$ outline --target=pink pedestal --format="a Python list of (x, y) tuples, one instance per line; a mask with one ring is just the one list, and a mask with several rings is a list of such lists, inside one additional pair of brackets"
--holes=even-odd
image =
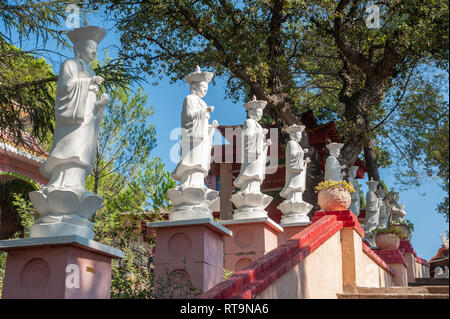
[(400, 243), (399, 249), (403, 256), (408, 266), (407, 268), (407, 272), (408, 282), (415, 282), (415, 276), (417, 271), (416, 268), (416, 260), (417, 254), (410, 242), (411, 241), (405, 240), (401, 240)]
[(94, 241), (76, 236), (59, 236), (61, 237), (31, 238), (0, 241), (0, 250), (8, 252), (6, 268), (2, 294), (2, 298), (7, 299), (109, 299), (111, 283), (111, 258), (121, 258), (125, 255), (121, 251)]
[(324, 216), (331, 215), (336, 216), (338, 221), (342, 221), (343, 223), (344, 228), (348, 228), (349, 227), (354, 228), (357, 233), (362, 237), (364, 237), (364, 231), (361, 226), (359, 222), (357, 217), (355, 216), (351, 210), (337, 211), (325, 211), (319, 210), (321, 211), (315, 211), (314, 216), (311, 220), (313, 223), (320, 219), (320, 218)]
[(283, 232), (283, 228), (267, 217), (262, 218), (246, 219), (241, 219), (221, 221), (221, 224), (233, 232), (233, 238), (225, 238), (225, 269), (232, 271), (237, 271), (246, 267), (250, 264), (278, 246), (278, 237), (279, 233)]
[[(155, 285), (157, 289), (168, 290), (162, 287), (169, 283), (185, 285), (189, 280), (194, 287), (203, 291), (207, 290), (223, 280), (223, 236), (233, 236), (230, 231), (224, 227), (210, 219), (200, 219), (171, 221), (148, 223), (148, 227), (156, 232), (155, 263)], [(182, 298), (184, 292), (180, 290), (174, 289), (172, 297)]]
[(394, 250), (374, 250), (374, 252), (394, 270), (395, 274), (393, 281), (394, 286), (408, 286), (408, 281), (407, 270), (408, 266), (405, 260), (403, 255), (399, 249)]
[(278, 246), (282, 245), (282, 244), (301, 231), (311, 224), (312, 223), (299, 223), (295, 224), (288, 224), (282, 225), (284, 232), (282, 232), (278, 233)]

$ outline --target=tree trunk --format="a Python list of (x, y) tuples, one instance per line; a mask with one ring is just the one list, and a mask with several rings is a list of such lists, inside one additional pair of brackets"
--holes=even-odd
[(381, 182), (380, 181), (380, 179), (378, 169), (378, 165), (376, 156), (374, 148), (374, 146), (371, 139), (368, 139), (367, 145), (364, 146), (364, 156), (366, 167), (367, 167), (368, 179), (373, 178), (373, 180)]

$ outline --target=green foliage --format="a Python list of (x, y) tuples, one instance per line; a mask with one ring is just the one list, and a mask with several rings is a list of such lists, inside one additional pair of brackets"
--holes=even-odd
[[(51, 67), (44, 59), (37, 56), (38, 53), (46, 52), (45, 44), (49, 38), (57, 39), (59, 45), (66, 45), (62, 33), (58, 30), (61, 22), (65, 20), (65, 11), (67, 4), (57, 1), (45, 2), (33, 0), (17, 1), (11, 1), (1, 0), (0, 5), (0, 20), (5, 31), (0, 34), (0, 104), (2, 108), (0, 115), (0, 129), (7, 130), (14, 134), (18, 142), (22, 141), (19, 132), (26, 129), (30, 126), (34, 136), (43, 141), (47, 140), (52, 130), (54, 95), (56, 77), (52, 71)], [(24, 40), (34, 40), (37, 47), (38, 43), (43, 47), (26, 52), (14, 45), (21, 45)]]
[(389, 191), (388, 187), (384, 180), (382, 180), (381, 183), (382, 187), (385, 192), (386, 196), (388, 195)]
[(378, 228), (372, 231), (373, 234), (394, 234), (398, 236), (399, 238), (403, 240), (407, 238), (407, 235), (401, 231), (398, 227), (394, 226), (392, 226), (388, 228)]
[(343, 180), (341, 181), (334, 181), (330, 179), (331, 180), (321, 182), (315, 187), (315, 191), (318, 192), (325, 189), (334, 188), (343, 188), (350, 192), (350, 193), (355, 192), (355, 190), (352, 184), (347, 182)]
[(28, 198), (28, 194), (13, 193), (14, 200), (12, 202), (18, 215), (21, 224), (23, 228), (23, 233), (22, 237), (29, 237), (30, 230), (34, 223), (35, 219), (38, 215), (36, 211)]
[(2, 295), (3, 282), (5, 274), (6, 268), (7, 253), (5, 252), (0, 252), (0, 299)]
[(364, 209), (366, 208), (365, 197), (363, 193), (361, 194), (360, 195), (360, 209)]
[(392, 222), (391, 225), (396, 226), (403, 225), (407, 227), (411, 233), (414, 232), (414, 225), (410, 220), (404, 219), (405, 220), (400, 220)]
[[(33, 224), (37, 214), (28, 198), (27, 189), (32, 189), (32, 185), (26, 184), (20, 180), (19, 180), (6, 183), (0, 183), (0, 193), (3, 198), (7, 198), (7, 203), (9, 203), (9, 209), (13, 209), (17, 212), (21, 226), (23, 227), (23, 232), (17, 232), (10, 238), (28, 237), (30, 228)], [(0, 252), (0, 299), (2, 290), (4, 277), (6, 269), (7, 252)], [(1, 190), (1, 185), (8, 185), (13, 186), (7, 190), (10, 192), (8, 192)]]
[[(20, 131), (28, 131), (48, 149), (54, 126), (54, 107), (57, 76), (53, 71), (51, 66), (42, 56), (50, 52), (61, 58), (67, 58), (58, 52), (57, 48), (46, 48), (49, 39), (55, 39), (58, 47), (70, 47), (64, 32), (60, 29), (67, 16), (66, 8), (71, 4), (77, 4), (86, 14), (89, 9), (84, 5), (84, 1), (45, 1), (35, 0), (13, 1), (0, 0), (0, 20), (4, 30), (0, 34), (0, 130), (9, 131), (15, 138), (17, 143), (23, 143)], [(96, 67), (94, 71), (105, 78), (104, 86), (108, 88), (114, 85), (125, 86), (134, 81), (142, 81), (139, 75), (131, 76), (131, 72), (121, 60), (113, 59), (104, 65)], [(25, 51), (21, 48), (23, 41), (34, 41), (34, 50)]]
[(229, 278), (234, 272), (230, 270), (228, 270), (224, 268), (223, 271), (223, 280), (225, 280)]
[(154, 295), (153, 295), (155, 299), (191, 299), (200, 294), (201, 294), (201, 290), (193, 286), (192, 282), (187, 278), (185, 274), (187, 270), (186, 266), (181, 270), (177, 270), (169, 273), (168, 269), (165, 269), (165, 273), (157, 278), (155, 278), (154, 285)]

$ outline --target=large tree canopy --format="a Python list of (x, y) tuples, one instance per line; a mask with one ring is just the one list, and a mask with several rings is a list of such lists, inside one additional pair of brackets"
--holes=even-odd
[[(116, 19), (116, 26), (121, 33), (122, 55), (155, 79), (167, 73), (173, 81), (183, 78), (196, 65), (212, 69), (227, 81), (227, 95), (235, 100), (247, 99), (254, 94), (259, 99), (269, 101), (264, 114), (282, 126), (300, 122), (299, 114), (311, 108), (321, 120), (336, 120), (345, 143), (341, 161), (350, 166), (362, 150), (368, 170), (368, 176), (380, 181), (378, 167), (390, 165), (397, 155), (409, 164), (400, 167), (407, 176), (420, 176), (414, 170), (424, 162), (436, 166), (423, 142), (441, 128), (445, 131), (445, 119), (434, 120), (448, 111), (448, 101), (441, 99), (448, 89), (442, 89), (430, 78), (442, 69), (448, 74), (448, 2), (444, 1), (395, 0), (375, 3), (376, 7), (371, 6), (372, 2), (361, 0), (320, 0), (310, 1), (288, 0), (248, 0), (240, 1), (218, 0), (153, 0), (142, 2), (127, 2), (115, 0), (106, 0), (102, 2), (95, 1), (97, 7), (103, 8)], [(412, 131), (419, 137), (408, 152), (394, 144), (409, 137)], [(437, 115), (429, 118), (418, 114), (431, 106)], [(422, 123), (414, 129), (410, 122), (418, 120)], [(382, 150), (383, 142), (390, 146)], [(414, 149), (414, 157), (409, 154)]]

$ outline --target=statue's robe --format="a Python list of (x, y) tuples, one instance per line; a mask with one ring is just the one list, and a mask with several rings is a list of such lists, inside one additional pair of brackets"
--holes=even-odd
[(388, 214), (386, 205), (382, 197), (377, 198), (379, 199), (379, 228), (388, 228)]
[(183, 174), (188, 171), (197, 170), (203, 172), (206, 177), (210, 167), (213, 132), (213, 128), (209, 126), (208, 120), (209, 118), (209, 113), (205, 113), (207, 106), (205, 102), (197, 95), (191, 94), (184, 99), (181, 117), (182, 132), (181, 147), (181, 153), (180, 160), (172, 175), (175, 180), (181, 181)]
[(96, 114), (97, 111), (95, 107), (98, 85), (89, 85), (90, 79), (96, 75), (87, 63), (78, 58), (74, 58), (67, 60), (62, 64), (58, 78), (56, 95), (55, 116), (56, 121), (55, 126), (54, 138), (51, 151), (46, 161), (40, 169), (43, 176), (50, 178), (56, 167), (62, 164), (76, 164), (86, 169), (86, 175), (91, 172), (95, 157), (101, 114)]
[(379, 202), (378, 198), (374, 192), (372, 191), (368, 191), (366, 195), (366, 206), (365, 210), (366, 214), (365, 221), (366, 228), (365, 229), (366, 231), (374, 229), (378, 225), (379, 221)]
[(360, 212), (360, 194), (361, 194), (359, 186), (355, 178), (349, 178), (350, 183), (352, 184), (355, 190), (355, 192), (351, 193), (351, 204), (349, 209), (356, 215), (354, 216), (359, 216)]
[(338, 160), (333, 156), (328, 156), (328, 157), (325, 164), (325, 169), (324, 180), (327, 181), (329, 180), (338, 181), (342, 180), (341, 170), (341, 166)]
[(267, 158), (267, 150), (265, 135), (263, 129), (259, 123), (253, 119), (247, 119), (243, 126), (242, 138), (243, 154), (242, 158), (243, 160), (241, 165), (240, 174), (233, 184), (240, 189), (246, 181), (257, 181), (262, 183), (265, 177), (265, 170)]
[(305, 189), (305, 177), (306, 169), (304, 159), (304, 152), (298, 142), (292, 141), (288, 141), (286, 149), (285, 180), (285, 185), (283, 189), (280, 193), (280, 196), (284, 198), (288, 198), (289, 194), (293, 192), (303, 192)]

